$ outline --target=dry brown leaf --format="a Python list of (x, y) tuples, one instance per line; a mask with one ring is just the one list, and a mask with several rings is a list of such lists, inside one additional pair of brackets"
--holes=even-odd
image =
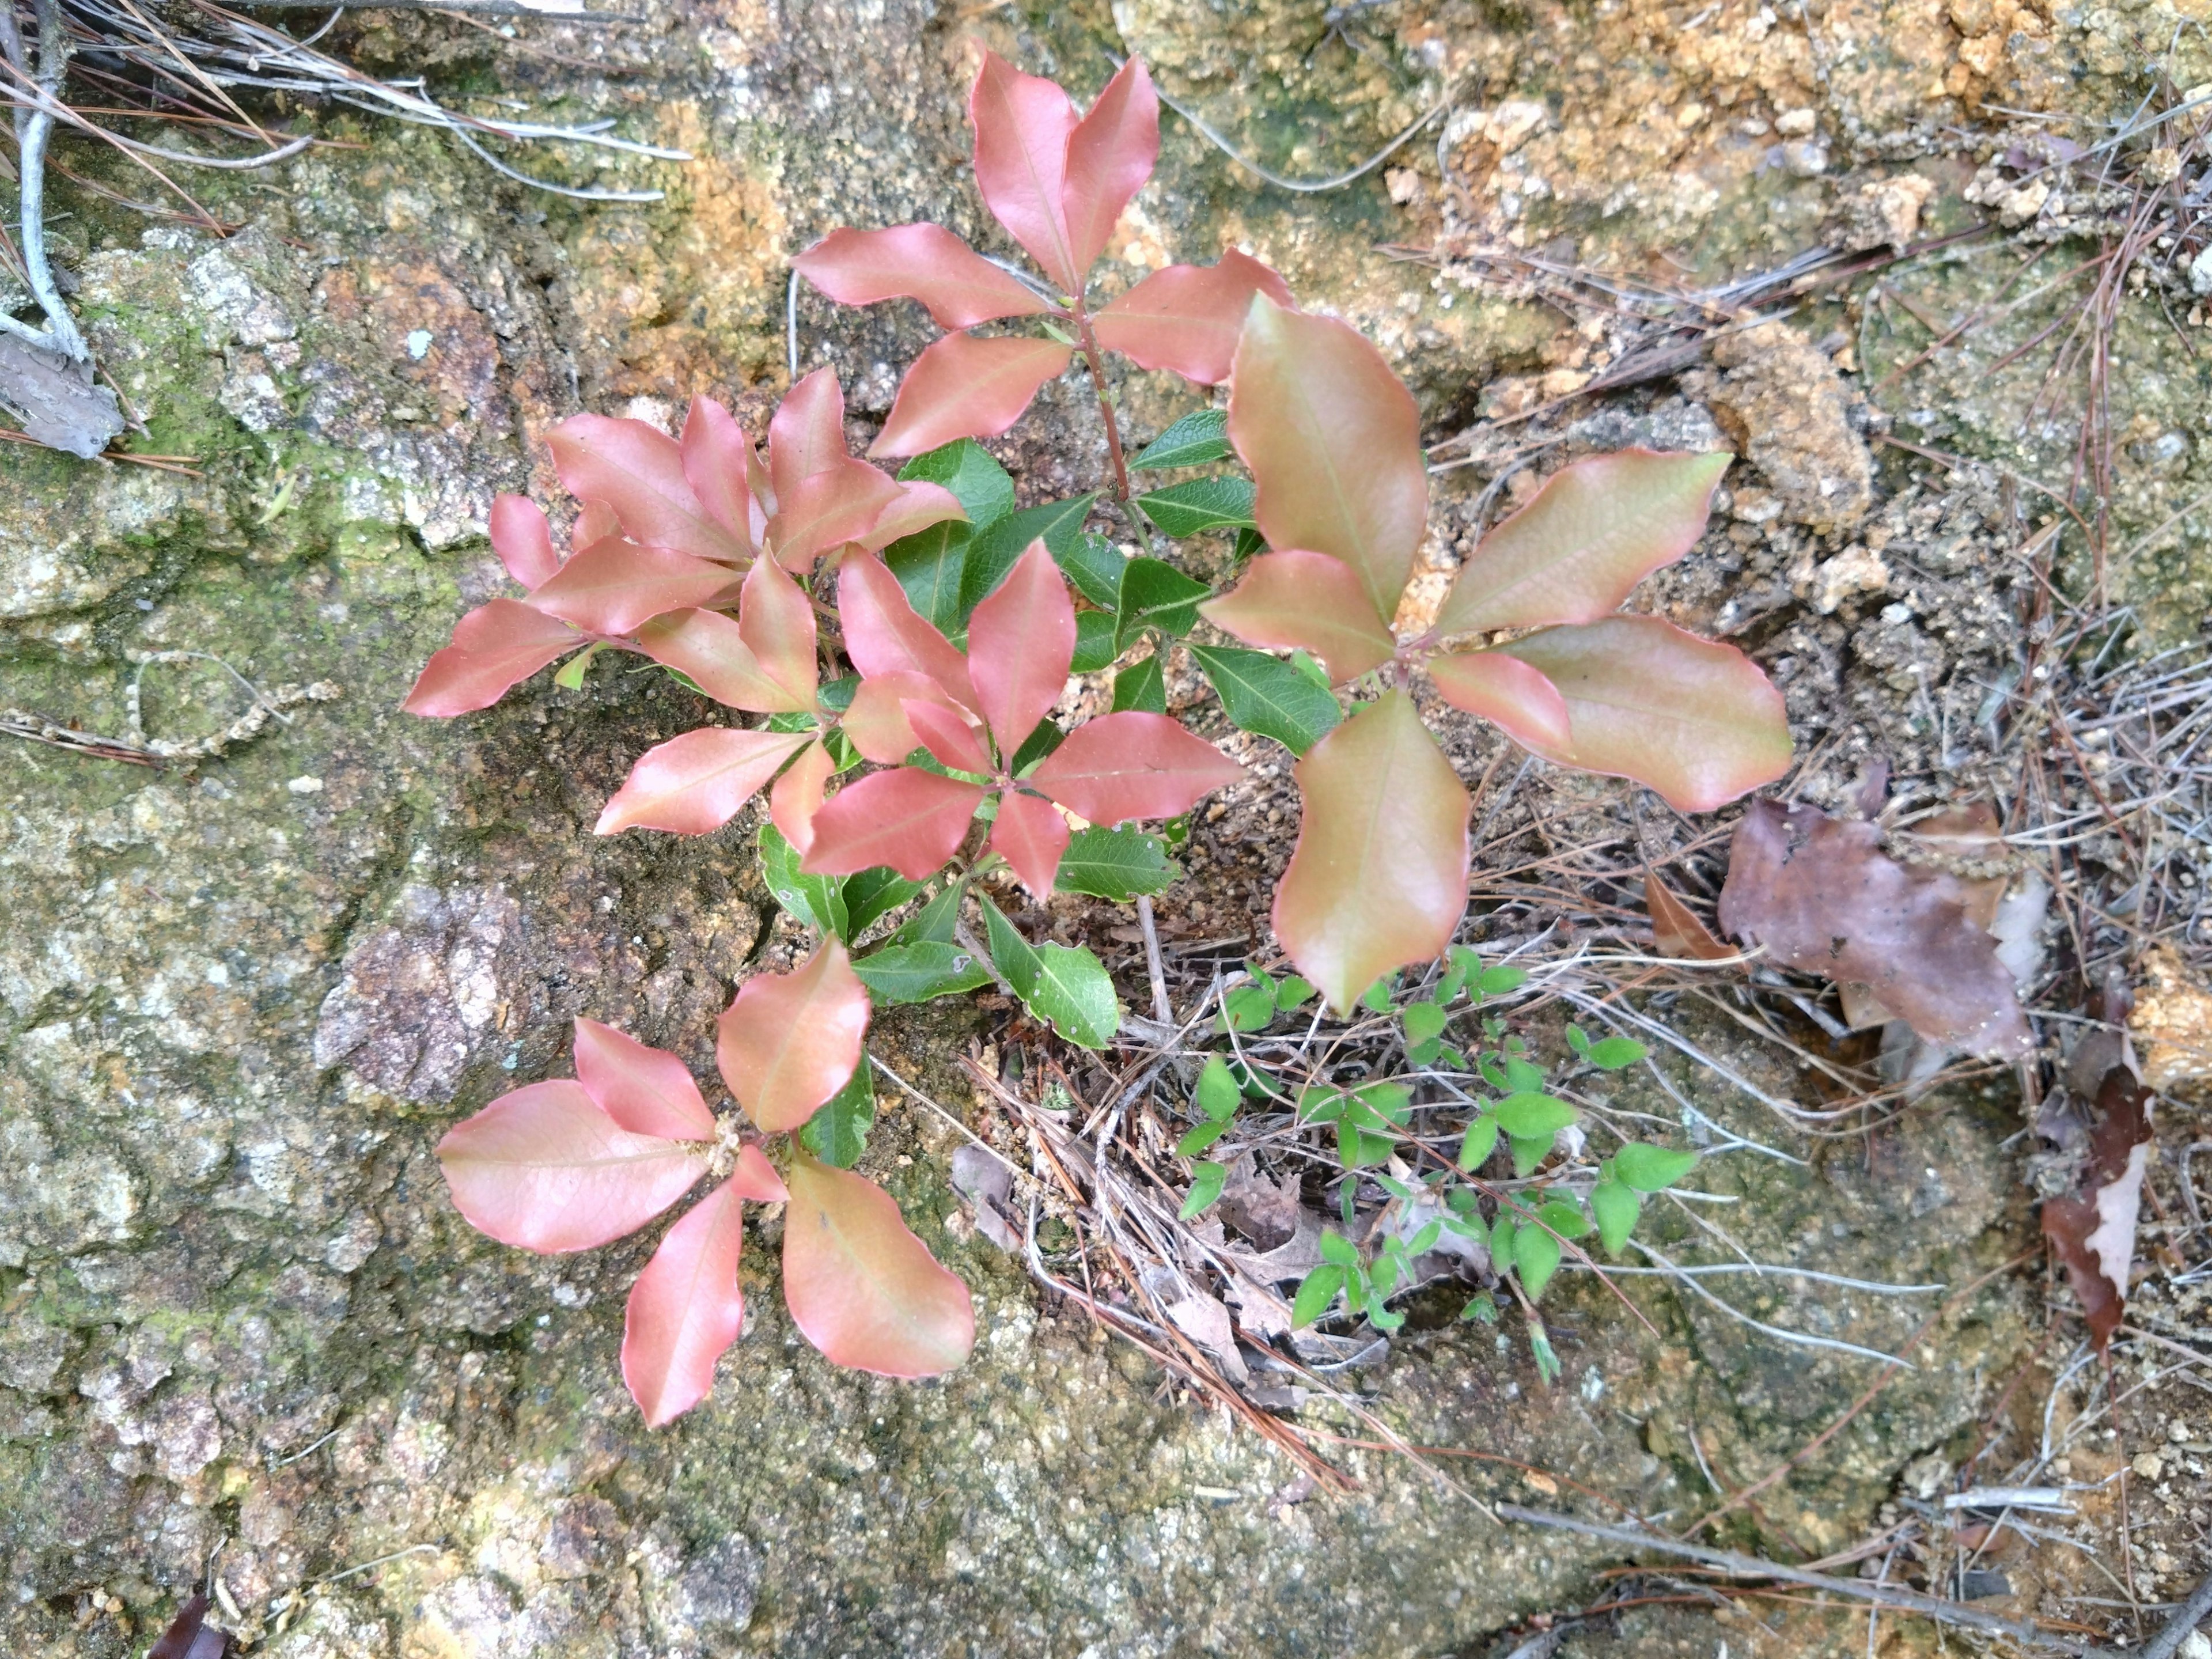
[(1656, 948), (1662, 957), (1711, 961), (1731, 957), (1737, 953), (1711, 933), (1698, 915), (1646, 866), (1645, 897), (1653, 927)]
[(2096, 1094), (2095, 1114), (2078, 1194), (2045, 1200), (2040, 1226), (2063, 1262), (2099, 1352), (2102, 1352), (2122, 1320), (2132, 1262), (2136, 1222), (2152, 1137), (2147, 1109), (2151, 1092), (2127, 1066), (2118, 1065), (2106, 1071)]

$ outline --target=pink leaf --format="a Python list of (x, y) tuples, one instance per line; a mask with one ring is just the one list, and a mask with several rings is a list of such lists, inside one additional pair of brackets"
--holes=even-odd
[(586, 641), (574, 629), (520, 601), (497, 598), (465, 616), (455, 628), (453, 644), (434, 653), (401, 707), (406, 712), (423, 716), (448, 717), (491, 706), (511, 687)]
[(828, 297), (842, 304), (859, 306), (900, 296), (919, 300), (940, 327), (953, 331), (996, 319), (1047, 312), (1053, 308), (1014, 277), (975, 253), (963, 240), (935, 223), (920, 222), (872, 232), (843, 228), (834, 232), (793, 260), (793, 268)]
[(1379, 617), (1358, 576), (1342, 562), (1324, 554), (1295, 550), (1262, 555), (1251, 560), (1235, 590), (1200, 605), (1200, 613), (1218, 627), (1249, 643), (1264, 647), (1297, 647), (1322, 659), (1334, 683), (1344, 684), (1393, 659), (1397, 643), (1386, 619)]
[(1030, 775), (1030, 783), (1092, 823), (1113, 824), (1131, 818), (1172, 817), (1186, 811), (1206, 793), (1243, 779), (1245, 769), (1166, 715), (1127, 710), (1096, 718), (1079, 726)]
[(554, 550), (550, 526), (542, 509), (527, 497), (504, 493), (495, 499), (489, 515), (489, 537), (494, 549), (512, 577), (527, 590), (533, 590), (558, 571), (560, 562)]
[(1279, 307), (1292, 308), (1293, 300), (1285, 281), (1267, 265), (1231, 249), (1212, 267), (1175, 265), (1156, 271), (1101, 310), (1095, 323), (1099, 344), (1127, 356), (1146, 368), (1170, 370), (1201, 385), (1215, 385), (1229, 379), (1237, 347), (1255, 295), (1264, 295)]
[(1013, 426), (1041, 386), (1066, 368), (1071, 349), (1051, 340), (1025, 337), (985, 338), (953, 332), (933, 343), (909, 366), (884, 427), (870, 449), (872, 454), (899, 456), (921, 453), (963, 436), (996, 436)]
[(717, 1188), (670, 1229), (635, 1283), (628, 1300), (622, 1354), (623, 1380), (650, 1426), (659, 1428), (701, 1402), (710, 1390), (715, 1362), (743, 1331), (744, 1300), (738, 1277), (743, 1236), (742, 1200), (728, 1184)]
[(677, 441), (640, 421), (580, 414), (556, 425), (548, 437), (562, 483), (580, 500), (606, 504), (634, 541), (735, 564), (742, 564), (751, 553), (745, 538), (723, 528), (701, 501), (685, 476), (684, 453)]
[(600, 540), (575, 553), (531, 595), (530, 605), (588, 631), (611, 635), (628, 634), (654, 616), (714, 601), (730, 583), (733, 573), (726, 567), (668, 547), (642, 545), (620, 537)]
[(756, 1125), (772, 1133), (797, 1129), (848, 1082), (861, 1060), (870, 1010), (868, 994), (852, 968), (843, 944), (830, 937), (805, 963), (787, 975), (757, 974), (744, 983), (718, 1023), (717, 1057), (724, 1079)]
[(595, 826), (596, 834), (610, 835), (634, 826), (694, 835), (709, 833), (732, 817), (810, 738), (805, 734), (706, 726), (652, 748), (638, 759), (623, 787), (606, 804)]
[(560, 1080), (534, 1084), (506, 1095), (448, 1131), (436, 1149), (455, 1204), (470, 1224), (495, 1240), (543, 1254), (592, 1249), (629, 1234), (675, 1202), (707, 1170), (703, 1146), (623, 1130), (577, 1081)]
[(823, 805), (825, 785), (835, 771), (835, 762), (823, 743), (811, 742), (777, 778), (770, 792), (769, 810), (771, 820), (787, 842), (804, 856), (813, 842), (812, 820)]
[(1411, 394), (1372, 345), (1345, 323), (1285, 309), (1261, 294), (1253, 298), (1232, 373), (1227, 434), (1255, 478), (1256, 523), (1271, 546), (1327, 553), (1352, 568), (1378, 617), (1391, 620), (1425, 530), (1427, 487), (1418, 412)]
[(940, 1375), (962, 1364), (974, 1345), (974, 1313), (964, 1283), (939, 1265), (906, 1226), (890, 1195), (862, 1177), (821, 1163), (800, 1151), (794, 1158), (788, 1178), (792, 1196), (784, 1223), (783, 1278), (786, 1303), (802, 1335), (834, 1364), (889, 1376), (909, 1378)]
[(968, 718), (935, 681), (921, 673), (901, 671), (864, 678), (841, 722), (842, 729), (864, 758), (884, 765), (898, 766), (922, 743), (905, 705), (913, 702), (927, 702)]
[(1115, 74), (1073, 132), (1066, 143), (1063, 204), (1074, 270), (1085, 273), (1106, 249), (1124, 210), (1152, 173), (1159, 149), (1158, 100), (1144, 64), (1133, 58)]
[(845, 558), (839, 571), (839, 609), (848, 655), (863, 677), (873, 678), (902, 672), (917, 672), (933, 680), (953, 700), (973, 709), (978, 706), (966, 659), (929, 623), (916, 612), (899, 582), (874, 554)]
[(749, 1140), (740, 1146), (727, 1185), (741, 1199), (763, 1202), (784, 1202), (790, 1197), (785, 1184), (757, 1142)]
[(997, 589), (975, 608), (969, 625), (969, 674), (1001, 757), (1010, 759), (1065, 690), (1076, 639), (1076, 623), (1066, 580), (1041, 538), (1033, 541)]
[(809, 571), (824, 550), (867, 536), (881, 517), (904, 500), (901, 486), (882, 471), (858, 459), (841, 458), (832, 465), (779, 490), (781, 509), (769, 526), (769, 538), (777, 561), (790, 571)]
[(1074, 254), (1065, 206), (1068, 149), (1079, 118), (1065, 90), (1049, 80), (1023, 75), (987, 48), (969, 97), (969, 114), (975, 133), (974, 163), (978, 186), (990, 211), (1026, 250), (1065, 295), (1080, 295), (1087, 265)]
[(886, 504), (879, 515), (864, 532), (854, 538), (865, 548), (876, 551), (901, 538), (941, 522), (967, 520), (967, 513), (957, 496), (941, 485), (918, 480), (898, 483), (898, 495)]
[(998, 813), (988, 846), (1005, 858), (1024, 885), (1041, 902), (1050, 897), (1058, 868), (1072, 837), (1068, 823), (1049, 801), (1017, 790), (1008, 790), (1000, 794)]
[(739, 623), (742, 636), (763, 670), (791, 699), (791, 709), (803, 712), (813, 708), (818, 685), (817, 624), (811, 603), (799, 586), (773, 559), (758, 559), (744, 580)]
[(756, 459), (751, 441), (723, 404), (708, 397), (693, 398), (679, 445), (686, 481), (711, 517), (734, 538), (753, 548), (759, 539), (756, 525), (763, 519), (751, 496), (749, 475)]
[(1526, 746), (1541, 745), (1555, 753), (1565, 750), (1571, 744), (1568, 707), (1557, 688), (1538, 671), (1513, 656), (1493, 651), (1438, 657), (1427, 665), (1440, 692), (1453, 706), (1493, 722)]
[(1437, 638), (1463, 632), (1593, 621), (1613, 612), (1644, 575), (1686, 554), (1705, 531), (1711, 495), (1732, 457), (1725, 453), (1679, 454), (1632, 449), (1582, 459), (1554, 475), (1529, 502), (1490, 532), (1465, 562), (1432, 630)]
[(586, 501), (580, 503), (575, 520), (571, 526), (571, 550), (589, 546), (597, 542), (623, 534), (623, 526), (613, 507), (600, 501)]
[(770, 676), (746, 642), (739, 622), (714, 611), (691, 609), (664, 614), (642, 625), (635, 635), (639, 647), (653, 659), (686, 675), (709, 696), (726, 706), (758, 713), (800, 712), (811, 705), (811, 698), (802, 702)]
[(1304, 815), (1297, 847), (1275, 896), (1274, 930), (1297, 968), (1340, 1012), (1347, 1012), (1370, 984), (1392, 969), (1438, 956), (1449, 942), (1467, 904), (1468, 797), (1404, 691), (1392, 690), (1324, 736), (1295, 766)]
[(809, 374), (790, 389), (770, 419), (769, 442), (769, 469), (781, 511), (789, 508), (789, 495), (802, 480), (836, 467), (849, 457), (843, 428), (844, 405), (841, 388), (834, 371), (825, 368)]
[(674, 1054), (641, 1043), (616, 1028), (580, 1017), (574, 1023), (574, 1056), (578, 1079), (594, 1102), (623, 1130), (672, 1139), (714, 1140), (716, 1133), (715, 1121), (684, 1062)]
[(942, 866), (957, 851), (987, 789), (915, 768), (901, 768), (866, 776), (841, 789), (814, 817), (815, 842), (800, 866), (805, 873), (848, 875), (878, 866), (889, 866), (909, 880), (922, 880)]
[(1571, 742), (1564, 748), (1521, 738), (1532, 750), (1560, 763), (1644, 783), (1682, 811), (1709, 811), (1783, 775), (1790, 763), (1791, 744), (1783, 698), (1759, 667), (1733, 647), (1695, 636), (1656, 617), (1623, 615), (1583, 625), (1546, 629), (1497, 648), (1536, 669), (1558, 688), (1568, 713)]
[(961, 712), (944, 707), (940, 702), (915, 698), (904, 711), (910, 726), (932, 756), (947, 768), (988, 776), (996, 771), (978, 733)]

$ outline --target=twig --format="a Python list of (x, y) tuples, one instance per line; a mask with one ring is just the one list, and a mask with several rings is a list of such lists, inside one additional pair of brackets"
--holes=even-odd
[(1174, 1015), (1168, 993), (1152, 906), (1149, 895), (1138, 895), (1136, 908), (1146, 949), (1147, 968), (1156, 1017), (1164, 1027), (1174, 1024)]
[(2140, 1651), (2140, 1659), (2172, 1659), (2189, 1636), (2212, 1612), (2212, 1575), (2208, 1575), (2150, 1643)]

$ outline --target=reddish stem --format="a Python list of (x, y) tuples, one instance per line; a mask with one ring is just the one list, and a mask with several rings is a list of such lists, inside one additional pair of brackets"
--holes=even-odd
[(1093, 380), (1094, 392), (1104, 422), (1109, 453), (1115, 476), (1118, 501), (1127, 502), (1132, 495), (1116, 416), (1108, 396), (1102, 355), (1081, 295), (1075, 298), (1073, 317), (1079, 333), (1080, 346)]

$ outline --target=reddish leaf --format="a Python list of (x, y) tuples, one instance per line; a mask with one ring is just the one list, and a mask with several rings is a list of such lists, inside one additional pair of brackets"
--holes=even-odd
[(489, 537), (494, 549), (512, 577), (527, 590), (533, 590), (556, 573), (561, 564), (554, 549), (550, 526), (543, 510), (526, 496), (504, 493), (495, 499), (489, 515)]
[(1086, 272), (1105, 250), (1124, 210), (1153, 171), (1159, 148), (1158, 100), (1145, 65), (1133, 58), (1116, 73), (1073, 131), (1065, 146), (1064, 218), (1076, 272)]
[(1080, 295), (1087, 263), (1076, 259), (1064, 204), (1068, 149), (1079, 120), (1074, 106), (1062, 88), (1049, 80), (1023, 75), (987, 48), (971, 92), (969, 113), (975, 132), (974, 163), (977, 184), (989, 210), (1066, 295)]
[(1247, 643), (1264, 647), (1298, 647), (1322, 659), (1334, 683), (1344, 684), (1393, 659), (1397, 643), (1386, 618), (1379, 618), (1357, 575), (1340, 560), (1315, 551), (1287, 550), (1252, 558), (1236, 589), (1199, 606), (1206, 619)]
[(231, 1650), (229, 1633), (204, 1623), (208, 1605), (206, 1595), (196, 1592), (185, 1604), (146, 1656), (146, 1659), (225, 1659)]
[(968, 665), (970, 679), (1001, 756), (1011, 758), (1065, 690), (1076, 639), (1076, 623), (1065, 579), (1041, 538), (1032, 542), (999, 587), (975, 608), (969, 623)]
[(966, 659), (934, 627), (915, 611), (899, 582), (873, 554), (846, 557), (839, 569), (839, 611), (848, 656), (864, 677), (872, 678), (910, 672), (927, 677), (958, 703), (974, 709), (978, 706)]
[(822, 809), (826, 783), (834, 774), (836, 763), (823, 744), (818, 741), (810, 744), (776, 779), (770, 793), (769, 812), (772, 823), (802, 857), (812, 847), (814, 816)]
[(1210, 791), (1240, 781), (1245, 769), (1166, 715), (1128, 710), (1097, 717), (1081, 725), (1030, 775), (1030, 782), (1084, 818), (1096, 823), (1111, 824), (1132, 818), (1175, 817)]
[(998, 813), (988, 846), (1003, 856), (1026, 888), (1042, 902), (1050, 896), (1059, 866), (1070, 842), (1071, 831), (1066, 820), (1050, 802), (1015, 789), (1000, 793)]
[(990, 776), (996, 770), (979, 734), (962, 713), (931, 700), (915, 699), (904, 709), (908, 722), (929, 753), (943, 765), (963, 771)]
[(743, 1201), (726, 1184), (718, 1188), (671, 1228), (633, 1285), (627, 1305), (621, 1364), (625, 1382), (650, 1427), (662, 1426), (702, 1401), (710, 1390), (715, 1362), (742, 1332), (744, 1304), (738, 1275), (743, 1237)]
[(401, 707), (406, 712), (423, 716), (448, 717), (491, 706), (513, 686), (586, 641), (574, 629), (520, 601), (497, 598), (465, 616), (454, 629), (453, 644), (434, 653)]
[(900, 486), (884, 472), (857, 459), (843, 458), (830, 467), (812, 474), (779, 491), (781, 510), (769, 526), (769, 538), (777, 561), (790, 571), (809, 571), (823, 550), (869, 535), (873, 526), (889, 510), (905, 502)]
[(1616, 616), (1588, 624), (1547, 629), (1497, 648), (1534, 667), (1556, 687), (1567, 706), (1571, 742), (1564, 750), (1516, 732), (1524, 745), (1557, 763), (1644, 783), (1682, 811), (1709, 811), (1781, 776), (1789, 768), (1791, 747), (1783, 697), (1759, 668), (1735, 648), (1692, 635), (1654, 617)]
[(942, 485), (919, 480), (896, 484), (897, 493), (866, 531), (852, 538), (869, 550), (878, 550), (894, 542), (942, 521), (967, 520), (967, 512), (957, 497)]
[(921, 222), (870, 232), (847, 228), (836, 230), (793, 260), (793, 268), (830, 299), (845, 305), (865, 305), (898, 296), (919, 299), (941, 328), (957, 330), (995, 319), (1050, 311), (1052, 307), (1017, 279), (977, 254), (961, 239), (934, 223)]
[(1260, 294), (1251, 302), (1234, 364), (1228, 435), (1255, 477), (1256, 521), (1270, 546), (1326, 553), (1352, 567), (1378, 617), (1392, 618), (1425, 529), (1427, 485), (1417, 410), (1410, 393), (1372, 345), (1343, 322), (1288, 310)]
[(817, 624), (811, 603), (796, 582), (772, 559), (757, 560), (744, 580), (739, 622), (741, 635), (765, 674), (784, 690), (789, 701), (784, 707), (793, 713), (813, 709), (818, 685)]
[(746, 1141), (739, 1146), (733, 1168), (726, 1185), (739, 1198), (759, 1202), (784, 1202), (790, 1197), (784, 1182), (756, 1141)]
[(1169, 369), (1201, 385), (1215, 385), (1229, 379), (1237, 344), (1255, 295), (1264, 295), (1279, 307), (1293, 309), (1294, 302), (1285, 283), (1271, 267), (1231, 249), (1212, 268), (1176, 264), (1152, 273), (1100, 311), (1094, 321), (1098, 341), (1105, 348), (1125, 354), (1146, 369)]
[(656, 615), (712, 602), (728, 586), (733, 573), (726, 567), (668, 547), (642, 545), (620, 537), (600, 540), (576, 552), (530, 596), (531, 605), (592, 633), (626, 635)]
[(1653, 927), (1656, 949), (1663, 957), (1706, 961), (1723, 960), (1736, 953), (1711, 933), (1697, 915), (1647, 866), (1644, 894)]
[(2146, 1108), (2150, 1093), (2126, 1064), (2110, 1066), (2098, 1088), (2078, 1193), (2045, 1200), (2039, 1223), (2068, 1271), (2098, 1352), (2102, 1352), (2122, 1322), (2130, 1278), (2142, 1191), (2154, 1138)]
[(1297, 848), (1276, 892), (1273, 929), (1298, 969), (1340, 1012), (1345, 1012), (1378, 976), (1406, 963), (1432, 959), (1448, 945), (1467, 902), (1468, 797), (1404, 692), (1394, 690), (1322, 738), (1294, 768), (1304, 812)]
[(861, 1060), (870, 1009), (867, 990), (854, 971), (842, 943), (830, 937), (804, 964), (787, 975), (757, 974), (745, 981), (718, 1023), (717, 1057), (724, 1079), (753, 1121), (770, 1133), (797, 1129), (848, 1082)]
[(607, 802), (595, 826), (595, 834), (610, 835), (634, 826), (694, 835), (708, 833), (727, 821), (770, 780), (793, 754), (810, 740), (807, 734), (705, 726), (656, 746), (640, 757), (622, 788)]
[(885, 765), (898, 765), (922, 744), (905, 706), (910, 702), (929, 702), (968, 718), (935, 681), (921, 673), (902, 671), (864, 678), (841, 722), (842, 729), (864, 758)]
[(1869, 822), (1835, 819), (1814, 807), (1752, 801), (1732, 840), (1729, 874), (1719, 902), (1719, 921), (1727, 933), (1765, 946), (1773, 960), (1838, 981), (1860, 982), (1923, 1039), (1985, 1057), (2016, 1058), (2033, 1044), (2011, 973), (1997, 957), (1996, 941), (1966, 914), (1971, 896), (1959, 878), (1935, 869), (1902, 865), (1881, 852), (1880, 828)]
[(1493, 722), (1522, 744), (1555, 754), (1567, 751), (1572, 744), (1568, 707), (1559, 689), (1540, 672), (1519, 659), (1495, 651), (1442, 656), (1427, 664), (1440, 692), (1455, 707)]
[(922, 880), (942, 866), (958, 848), (975, 811), (988, 792), (985, 788), (915, 768), (902, 768), (867, 776), (839, 790), (814, 817), (814, 844), (801, 863), (803, 872), (845, 876), (878, 866), (889, 866), (909, 880)]
[(710, 398), (695, 397), (689, 410), (680, 446), (684, 476), (697, 499), (720, 526), (750, 549), (757, 547), (766, 516), (752, 500), (748, 474), (756, 459), (751, 442), (725, 406)]
[[(666, 613), (650, 621), (635, 631), (638, 646), (653, 659), (686, 675), (709, 696), (727, 706), (758, 713), (796, 712), (811, 705), (795, 701), (791, 692), (770, 677), (744, 639), (744, 632), (738, 621), (714, 611), (692, 609)], [(760, 561), (757, 569), (771, 562)]]
[(791, 494), (801, 481), (838, 466), (850, 457), (843, 428), (844, 408), (842, 390), (833, 370), (823, 368), (810, 373), (790, 389), (770, 419), (769, 440), (769, 469), (781, 512), (789, 508)]
[(615, 1028), (582, 1017), (574, 1022), (574, 1060), (579, 1083), (618, 1127), (635, 1133), (675, 1139), (714, 1140), (716, 1123), (688, 1068), (675, 1054), (641, 1043)]
[(472, 1226), (501, 1243), (548, 1254), (595, 1248), (630, 1233), (674, 1203), (706, 1170), (705, 1147), (623, 1130), (577, 1081), (556, 1080), (532, 1085), (504, 1096), (447, 1133), (436, 1150), (457, 1206)]
[(784, 1219), (783, 1278), (786, 1303), (803, 1336), (835, 1364), (884, 1376), (909, 1378), (939, 1375), (962, 1364), (974, 1346), (974, 1308), (965, 1284), (935, 1261), (921, 1242), (908, 1230), (890, 1195), (863, 1177), (819, 1162), (801, 1151), (795, 1156), (788, 1177), (792, 1198)]
[(1066, 369), (1071, 349), (1048, 339), (1023, 337), (982, 337), (952, 332), (932, 344), (909, 366), (885, 425), (871, 448), (871, 454), (901, 456), (921, 453), (964, 436), (986, 437), (1001, 434), (1015, 423), (1041, 386)]
[[(580, 500), (605, 504), (634, 541), (739, 565), (750, 556), (745, 539), (724, 528), (700, 500), (685, 476), (683, 451), (677, 441), (640, 421), (580, 414), (560, 423), (549, 434), (549, 442), (562, 483)], [(588, 544), (580, 530), (579, 545)]]
[(1712, 492), (1733, 457), (1725, 453), (1684, 454), (1632, 449), (1583, 459), (1555, 474), (1528, 503), (1491, 531), (1464, 563), (1432, 629), (1437, 638), (1462, 632), (1592, 621), (1612, 613), (1644, 576), (1686, 553), (1705, 531)]

